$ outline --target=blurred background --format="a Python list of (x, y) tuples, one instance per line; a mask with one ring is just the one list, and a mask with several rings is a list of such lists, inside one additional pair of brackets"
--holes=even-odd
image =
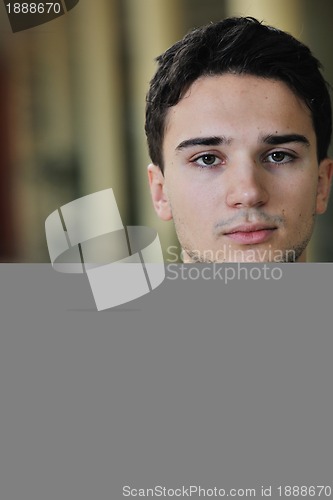
[[(7, 16), (4, 4), (0, 5), (0, 254), (0, 262), (49, 262), (44, 229), (45, 218), (55, 209), (81, 196), (112, 187), (125, 225), (143, 224), (157, 229), (164, 247), (177, 244), (171, 222), (160, 222), (154, 212), (149, 194), (146, 170), (149, 160), (144, 132), (145, 96), (155, 69), (154, 58), (194, 27), (232, 15), (250, 15), (289, 32), (310, 46), (313, 52), (323, 62), (325, 79), (333, 84), (332, 38), (333, 0), (81, 0), (73, 10), (53, 21), (35, 28), (13, 34)], [(333, 202), (326, 215), (318, 217), (316, 230), (310, 248), (309, 261), (333, 262)]]

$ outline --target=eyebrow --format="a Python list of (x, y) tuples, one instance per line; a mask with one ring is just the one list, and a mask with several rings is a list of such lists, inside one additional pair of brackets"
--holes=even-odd
[(266, 144), (273, 145), (278, 145), (296, 142), (294, 143), (299, 143), (303, 144), (308, 147), (310, 146), (310, 142), (304, 135), (296, 134), (285, 134), (281, 135), (269, 134), (270, 135), (263, 136), (261, 139), (262, 142)]
[[(197, 137), (188, 139), (181, 142), (176, 148), (176, 150), (180, 151), (186, 148), (196, 146), (209, 146), (230, 145), (233, 140), (232, 138), (228, 138), (224, 136), (209, 136), (207, 137)], [(261, 138), (260, 142), (271, 145), (278, 145), (290, 143), (299, 143), (303, 144), (307, 147), (310, 147), (310, 142), (305, 136), (300, 134), (293, 133), (291, 134), (269, 134)]]
[(224, 144), (229, 144), (233, 141), (232, 140), (231, 138), (227, 138), (224, 136), (212, 136), (208, 137), (197, 137), (188, 139), (181, 142), (176, 148), (176, 150), (182, 150), (189, 147), (196, 146), (216, 146)]

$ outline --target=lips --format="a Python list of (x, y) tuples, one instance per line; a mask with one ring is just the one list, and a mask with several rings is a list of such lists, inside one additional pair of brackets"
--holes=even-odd
[(242, 244), (255, 244), (262, 243), (268, 240), (277, 228), (276, 227), (261, 225), (263, 224), (252, 224), (250, 225), (243, 225), (237, 226), (231, 229), (224, 233), (224, 235), (236, 242)]

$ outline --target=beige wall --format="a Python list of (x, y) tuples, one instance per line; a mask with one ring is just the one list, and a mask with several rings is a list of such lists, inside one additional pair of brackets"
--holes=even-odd
[(300, 0), (227, 0), (227, 11), (228, 15), (236, 16), (241, 15), (254, 17), (267, 24), (271, 24), (286, 31), (300, 34), (302, 25), (302, 1)]

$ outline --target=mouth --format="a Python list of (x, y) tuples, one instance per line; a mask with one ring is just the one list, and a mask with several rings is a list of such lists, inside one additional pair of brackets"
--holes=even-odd
[(250, 224), (248, 225), (243, 225), (237, 226), (226, 231), (224, 235), (236, 242), (242, 244), (257, 244), (262, 243), (268, 240), (277, 229), (277, 227), (257, 224)]

